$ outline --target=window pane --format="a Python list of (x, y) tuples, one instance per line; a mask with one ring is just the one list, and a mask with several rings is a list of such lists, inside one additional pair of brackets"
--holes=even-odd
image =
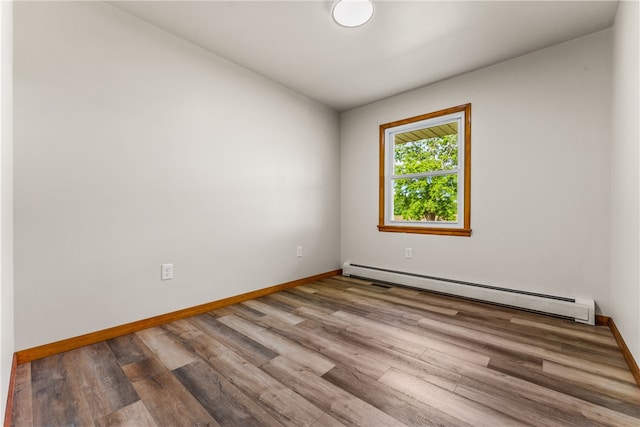
[(456, 169), (458, 165), (458, 125), (455, 121), (446, 124), (395, 134), (394, 139), (394, 174), (398, 175)]
[(401, 179), (392, 180), (394, 193), (393, 198), (393, 207), (394, 221), (457, 222), (457, 173), (448, 175), (421, 178)]

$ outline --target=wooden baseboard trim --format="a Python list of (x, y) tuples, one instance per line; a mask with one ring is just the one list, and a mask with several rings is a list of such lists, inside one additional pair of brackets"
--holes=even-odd
[(4, 420), (4, 427), (11, 427), (12, 417), (13, 405), (15, 390), (15, 382), (17, 366), (18, 365), (16, 352), (14, 353), (12, 361), (8, 391), (6, 405)]
[(624, 357), (635, 380), (638, 386), (640, 387), (640, 369), (631, 352), (624, 340), (613, 319), (609, 318), (608, 325)]
[(603, 326), (608, 326), (618, 345), (629, 368), (631, 373), (640, 388), (640, 369), (631, 352), (625, 342), (613, 319), (607, 316), (595, 315), (595, 321), (596, 325)]
[(269, 287), (219, 300), (157, 316), (106, 329), (59, 341), (23, 350), (16, 352), (17, 363), (21, 364), (88, 345), (114, 338), (188, 317), (200, 314), (230, 305), (238, 303), (304, 284), (342, 274), (343, 270), (339, 269)]
[(611, 318), (607, 316), (597, 315), (595, 317), (595, 324), (599, 326), (609, 326), (609, 324), (611, 320)]

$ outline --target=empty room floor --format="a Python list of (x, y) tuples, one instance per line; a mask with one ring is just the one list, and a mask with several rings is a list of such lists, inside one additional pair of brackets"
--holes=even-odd
[(13, 411), (13, 426), (283, 426), (379, 426), (398, 425), (421, 426), (538, 426), (640, 426), (640, 392), (608, 327), (590, 326), (544, 316), (420, 291), (337, 276), (203, 314), (18, 366)]

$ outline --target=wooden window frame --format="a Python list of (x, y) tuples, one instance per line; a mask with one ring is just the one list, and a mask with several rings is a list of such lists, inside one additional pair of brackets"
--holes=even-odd
[[(379, 131), (379, 154), (379, 212), (378, 231), (383, 232), (394, 232), (424, 234), (459, 236), (470, 237), (472, 232), (470, 220), (471, 210), (471, 103), (466, 104), (437, 111), (381, 125)], [(387, 208), (385, 199), (387, 178), (386, 173), (387, 156), (386, 143), (386, 133), (388, 129), (413, 123), (461, 112), (464, 113), (464, 166), (459, 171), (463, 173), (464, 193), (462, 198), (464, 205), (462, 210), (463, 216), (460, 227), (441, 227), (427, 222), (424, 226), (411, 223), (411, 225), (387, 224), (385, 220), (385, 213)]]

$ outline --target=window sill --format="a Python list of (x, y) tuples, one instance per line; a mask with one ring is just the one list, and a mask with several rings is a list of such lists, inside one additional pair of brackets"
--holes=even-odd
[(378, 225), (378, 230), (381, 232), (392, 232), (403, 233), (422, 234), (445, 235), (455, 236), (470, 237), (472, 233), (472, 229), (446, 228), (423, 227), (401, 226)]

